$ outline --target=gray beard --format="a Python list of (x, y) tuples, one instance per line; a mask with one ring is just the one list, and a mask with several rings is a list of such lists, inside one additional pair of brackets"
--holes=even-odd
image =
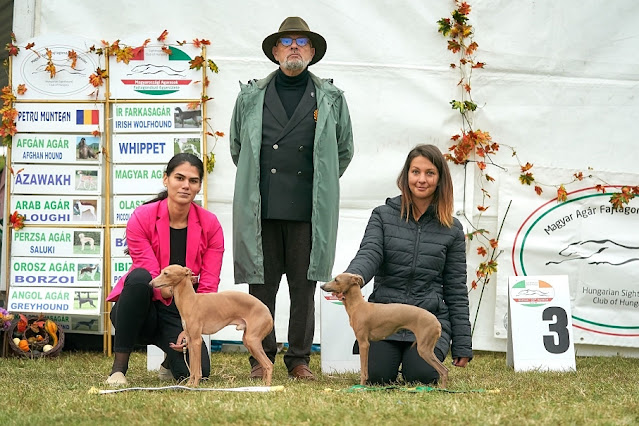
[(284, 68), (290, 71), (299, 71), (303, 70), (307, 67), (310, 62), (311, 61), (297, 60), (290, 60), (286, 59), (283, 64), (282, 64)]

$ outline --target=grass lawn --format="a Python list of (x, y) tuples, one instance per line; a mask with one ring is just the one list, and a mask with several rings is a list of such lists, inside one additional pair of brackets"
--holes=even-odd
[[(537, 424), (560, 425), (610, 425), (639, 424), (639, 360), (616, 357), (577, 357), (577, 371), (572, 373), (538, 372), (516, 373), (506, 365), (505, 353), (478, 352), (467, 368), (453, 368), (446, 359), (450, 371), (449, 388), (453, 393), (437, 391), (411, 392), (401, 389), (349, 392), (359, 381), (358, 373), (324, 375), (320, 373), (320, 353), (312, 354), (311, 367), (318, 379), (313, 382), (290, 381), (279, 354), (276, 362), (273, 385), (283, 385), (283, 391), (263, 393), (248, 393), (209, 391), (132, 391), (103, 395), (89, 393), (91, 388), (108, 389), (103, 383), (109, 373), (112, 360), (101, 353), (63, 351), (58, 358), (30, 360), (13, 357), (0, 359), (0, 379), (3, 401), (0, 405), (0, 425), (171, 424), (242, 424), (389, 425), (491, 424), (508, 425)], [(201, 383), (200, 388), (225, 388), (262, 385), (248, 379), (249, 367), (246, 353), (212, 353), (212, 371), (210, 379)], [(134, 352), (127, 376), (130, 387), (157, 387), (172, 383), (159, 381), (154, 372), (146, 372), (146, 353)]]

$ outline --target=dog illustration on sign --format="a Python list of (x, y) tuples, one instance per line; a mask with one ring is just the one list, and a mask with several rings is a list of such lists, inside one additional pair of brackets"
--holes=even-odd
[(202, 114), (201, 109), (191, 110), (183, 110), (179, 107), (175, 107), (175, 111), (174, 115), (176, 127), (179, 122), (181, 127), (199, 127), (202, 123)]
[(74, 330), (78, 330), (82, 327), (85, 327), (89, 330), (97, 330), (97, 318), (92, 318), (94, 319), (83, 321), (75, 321), (73, 327)]
[(93, 220), (97, 219), (95, 202), (90, 200), (74, 200), (73, 207), (73, 213), (74, 217), (78, 216), (78, 220)]
[(93, 190), (97, 189), (97, 171), (85, 170), (76, 170), (76, 179), (75, 188), (78, 190)]
[(74, 231), (74, 252), (79, 254), (84, 253), (95, 253), (99, 252), (100, 248), (100, 232), (95, 232), (83, 230), (78, 231)]
[(96, 151), (90, 146), (85, 137), (81, 137), (77, 145), (77, 159), (83, 160), (90, 159), (96, 159), (97, 161), (98, 156)]
[[(89, 304), (93, 308), (97, 308), (97, 305), (94, 303), (98, 301), (97, 292), (83, 291), (75, 291), (75, 298), (78, 302), (78, 308), (81, 309), (83, 304)], [(84, 308), (87, 309), (89, 308)]]
[(639, 246), (632, 246), (616, 242), (609, 239), (595, 240), (577, 241), (569, 244), (557, 253), (562, 259), (557, 261), (548, 261), (545, 265), (558, 264), (570, 261), (582, 261), (588, 264), (598, 265), (605, 264), (613, 266), (620, 266), (632, 262), (639, 261)]
[(174, 141), (176, 144), (179, 151), (175, 152), (176, 154), (181, 153), (189, 153), (200, 157), (200, 139), (196, 138), (175, 138)]
[(78, 280), (86, 280), (95, 281), (99, 273), (100, 267), (99, 269), (99, 264), (78, 264), (79, 270), (78, 276)]

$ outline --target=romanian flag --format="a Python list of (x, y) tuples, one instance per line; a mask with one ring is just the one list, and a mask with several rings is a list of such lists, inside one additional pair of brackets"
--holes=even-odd
[(99, 110), (76, 110), (76, 124), (81, 125), (93, 125), (91, 124), (99, 125)]

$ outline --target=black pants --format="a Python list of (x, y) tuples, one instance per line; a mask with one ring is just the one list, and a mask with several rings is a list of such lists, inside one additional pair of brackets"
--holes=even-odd
[[(308, 365), (313, 341), (315, 325), (315, 303), (314, 298), (316, 282), (307, 280), (307, 273), (310, 261), (311, 241), (311, 224), (307, 222), (276, 220), (262, 220), (262, 240), (264, 260), (265, 284), (249, 284), (249, 293), (259, 299), (269, 308), (271, 314), (275, 319), (275, 303), (282, 275), (286, 274), (289, 289), (290, 305), (290, 313), (288, 329), (288, 349), (284, 356), (284, 362), (290, 372), (295, 367), (302, 364)], [(271, 361), (275, 360), (277, 349), (275, 329), (262, 341), (265, 352)], [(250, 356), (250, 362), (252, 366), (257, 365), (257, 360)]]
[[(424, 384), (435, 383), (439, 377), (437, 371), (424, 361), (419, 355), (417, 351), (417, 347), (410, 342), (384, 340), (382, 341), (370, 341), (369, 355), (368, 357), (369, 383), (374, 384), (386, 384), (397, 381), (400, 366), (401, 364), (401, 374), (406, 382), (420, 382)], [(434, 353), (441, 362), (445, 357), (437, 347)]]
[[(130, 272), (125, 280), (124, 286), (117, 302), (113, 305), (110, 316), (115, 329), (113, 352), (121, 352), (130, 353), (136, 344), (155, 345), (165, 352), (170, 369), (175, 379), (180, 380), (189, 376), (189, 372), (185, 362), (183, 353), (175, 351), (168, 346), (170, 342), (175, 343), (179, 334), (183, 331), (180, 316), (174, 301), (168, 306), (159, 301), (152, 301), (152, 289), (149, 283), (152, 278), (148, 271), (140, 267)], [(202, 343), (202, 377), (208, 377), (210, 373), (210, 363), (207, 346)]]

